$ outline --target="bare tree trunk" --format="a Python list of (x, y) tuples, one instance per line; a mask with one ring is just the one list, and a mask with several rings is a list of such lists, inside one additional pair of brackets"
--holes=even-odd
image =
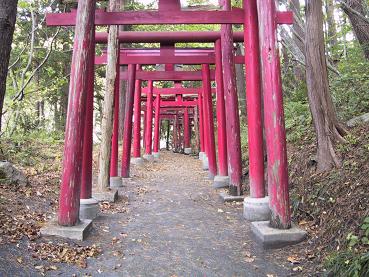
[(337, 141), (344, 141), (343, 137), (346, 133), (345, 129), (338, 121), (334, 105), (329, 91), (327, 66), (326, 62), (325, 51), (323, 25), (322, 0), (305, 0), (306, 8), (306, 41), (305, 45), (306, 55), (306, 73), (308, 93), (309, 103), (317, 138), (317, 166), (318, 172), (329, 170), (333, 167), (341, 165), (340, 159), (337, 156), (334, 149), (334, 143)]
[(16, 19), (17, 8), (18, 0), (0, 0), (0, 132), (2, 125), (2, 117), (4, 101), (6, 90), (6, 82), (8, 71), (9, 62), (12, 42)]
[[(106, 85), (103, 108), (101, 128), (101, 139), (99, 163), (98, 189), (102, 191), (107, 189), (110, 184), (110, 167), (111, 145), (113, 125), (114, 94), (117, 67), (118, 49), (119, 44), (118, 41), (118, 26), (113, 25), (109, 27), (107, 60), (106, 75)], [(117, 0), (109, 0), (109, 11), (116, 11), (117, 7)]]
[(336, 25), (334, 17), (335, 8), (334, 7), (334, 1), (332, 0), (325, 0), (325, 6), (327, 21), (326, 19), (327, 24), (328, 36), (328, 41), (330, 49), (331, 53), (333, 49), (337, 44), (337, 34)]
[(353, 28), (355, 35), (361, 46), (363, 50), (365, 56), (368, 61), (369, 59), (369, 18), (367, 17), (365, 12), (363, 0), (345, 0), (341, 5), (342, 9), (348, 16)]
[[(239, 107), (241, 111), (241, 120), (244, 124), (245, 125), (247, 124), (246, 103), (246, 93), (245, 74), (244, 65), (242, 64), (237, 64), (235, 65), (236, 73), (236, 80), (237, 88), (239, 103)], [(236, 55), (244, 55), (244, 49), (242, 44), (241, 43), (237, 43), (236, 51)]]

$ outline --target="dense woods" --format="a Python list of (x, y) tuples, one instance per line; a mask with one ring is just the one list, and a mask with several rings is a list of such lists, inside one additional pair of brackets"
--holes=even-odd
[[(293, 11), (295, 20), (292, 26), (278, 26), (278, 43), (280, 52), (291, 186), (293, 218), (309, 231), (310, 244), (298, 254), (319, 249), (322, 253), (315, 253), (313, 259), (307, 258), (306, 268), (297, 271), (323, 272), (328, 271), (335, 276), (368, 276), (369, 272), (369, 181), (368, 176), (369, 168), (369, 0), (278, 0), (280, 8)], [(58, 148), (64, 137), (68, 100), (70, 67), (73, 47), (74, 28), (47, 28), (45, 22), (46, 12), (70, 11), (77, 5), (71, 1), (39, 0), (31, 1), (0, 0), (0, 157), (16, 163), (25, 168), (34, 167), (39, 168), (40, 160), (35, 161), (33, 156), (40, 154), (31, 152), (35, 144), (43, 145), (44, 150)], [(96, 45), (97, 54), (106, 49), (111, 54), (106, 67), (96, 67), (93, 123), (94, 127), (94, 143), (98, 154), (99, 186), (102, 191), (108, 182), (109, 176), (114, 97), (117, 51), (118, 44), (117, 37), (118, 30), (159, 31), (185, 30), (185, 26), (124, 26), (97, 27), (96, 31), (109, 31), (108, 45)], [(245, 69), (243, 65), (237, 65), (233, 85), (238, 90), (238, 104), (240, 117), (243, 173), (247, 177), (248, 154), (247, 147), (247, 123)], [(156, 7), (156, 2), (146, 4), (123, 0), (110, 1), (109, 10), (136, 10)], [(119, 101), (120, 121), (124, 122), (126, 82), (121, 80)], [(191, 31), (220, 30), (219, 25), (190, 25)], [(188, 6), (205, 5), (213, 8), (217, 3), (204, 0), (189, 0)], [(169, 126), (163, 125), (161, 134), (169, 149)], [(235, 43), (235, 53), (244, 55), (243, 44)], [(346, 220), (345, 224), (327, 223), (322, 221), (336, 220), (338, 216)], [(143, 43), (134, 45), (138, 48), (159, 46)], [(97, 5), (101, 8), (108, 7), (108, 2), (99, 1)], [(198, 47), (196, 43), (185, 43), (177, 46)], [(331, 218), (319, 219), (323, 212), (330, 213)], [(242, 31), (242, 26), (233, 26), (234, 31)], [(123, 133), (123, 124), (120, 124), (119, 139)], [(233, 6), (242, 6), (241, 1), (234, 1)], [(61, 163), (59, 154), (54, 163)], [(36, 173), (42, 174), (42, 170), (37, 168)], [(25, 157), (23, 151), (30, 151)], [(163, 87), (170, 85), (162, 82)]]

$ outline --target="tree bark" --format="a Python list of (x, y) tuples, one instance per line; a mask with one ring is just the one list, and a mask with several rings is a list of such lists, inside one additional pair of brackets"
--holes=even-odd
[(12, 42), (16, 19), (17, 9), (18, 0), (0, 0), (0, 62), (0, 124), (0, 132), (2, 125), (2, 118), (3, 108), (6, 90), (6, 82), (8, 71), (9, 62)]
[(345, 0), (341, 6), (343, 10), (348, 16), (353, 28), (354, 33), (363, 50), (365, 56), (368, 61), (369, 59), (369, 19), (365, 13), (363, 0)]
[(327, 39), (329, 44), (329, 46), (331, 53), (331, 57), (333, 53), (332, 54), (333, 49), (337, 44), (337, 34), (336, 25), (334, 17), (335, 8), (334, 7), (334, 1), (332, 0), (325, 0), (325, 6), (326, 14), (327, 20), (326, 18), (328, 35)]
[(337, 141), (344, 141), (343, 137), (346, 133), (345, 128), (338, 121), (334, 105), (329, 91), (327, 66), (326, 62), (325, 51), (323, 25), (322, 0), (305, 0), (306, 8), (306, 41), (305, 45), (306, 55), (306, 73), (309, 103), (314, 125), (317, 138), (317, 168), (318, 172), (329, 170), (333, 167), (341, 165), (340, 159), (337, 156), (334, 149), (334, 143)]
[[(114, 94), (117, 69), (118, 51), (118, 26), (114, 25), (109, 27), (107, 60), (106, 75), (106, 86), (104, 98), (103, 110), (101, 128), (101, 139), (99, 163), (98, 189), (102, 191), (108, 189), (110, 182), (110, 165), (111, 145), (113, 125)], [(117, 5), (117, 0), (110, 0), (109, 5), (109, 11), (116, 11)]]

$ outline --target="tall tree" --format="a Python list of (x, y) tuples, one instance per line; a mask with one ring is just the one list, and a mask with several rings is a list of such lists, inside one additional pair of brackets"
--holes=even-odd
[(0, 122), (0, 132), (1, 130), (1, 122), (3, 110), (4, 101), (6, 90), (6, 80), (7, 76), (12, 42), (16, 19), (17, 8), (18, 0), (0, 0), (0, 62)]
[(305, 42), (306, 64), (306, 74), (309, 103), (314, 125), (317, 138), (317, 168), (319, 172), (329, 170), (335, 166), (340, 166), (341, 163), (334, 150), (334, 143), (337, 141), (344, 141), (343, 137), (346, 133), (345, 129), (338, 120), (333, 102), (329, 90), (327, 65), (325, 55), (325, 50), (323, 26), (322, 0), (305, 0), (306, 8), (306, 38)]
[(348, 16), (353, 28), (356, 37), (362, 47), (365, 56), (368, 61), (369, 59), (369, 22), (368, 11), (365, 10), (364, 5), (364, 0), (341, 0), (341, 6), (343, 10)]
[(326, 19), (327, 25), (327, 29), (328, 37), (327, 37), (329, 45), (330, 50), (332, 51), (332, 47), (333, 49), (337, 43), (337, 34), (336, 25), (334, 17), (335, 8), (334, 5), (334, 1), (332, 0), (325, 0)]

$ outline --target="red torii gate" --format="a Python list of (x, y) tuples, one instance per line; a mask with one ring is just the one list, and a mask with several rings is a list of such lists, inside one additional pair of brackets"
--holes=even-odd
[[(181, 11), (177, 1), (163, 0), (159, 1), (159, 12), (144, 11), (136, 12), (115, 12), (95, 11), (95, 0), (80, 0), (77, 12), (47, 15), (47, 23), (51, 26), (69, 26), (76, 25), (76, 31), (71, 72), (70, 98), (66, 128), (66, 138), (63, 174), (60, 196), (58, 224), (62, 226), (75, 226), (78, 222), (79, 198), (81, 187), (81, 178), (82, 152), (86, 153), (90, 150), (84, 150), (88, 144), (82, 142), (87, 139), (89, 134), (84, 136), (86, 120), (85, 115), (86, 108), (84, 104), (86, 97), (92, 93), (91, 77), (86, 78), (86, 68), (92, 68), (94, 56), (94, 25), (149, 24), (222, 24), (220, 49), (222, 53), (223, 75), (226, 107), (230, 107), (233, 112), (225, 114), (232, 125), (227, 127), (238, 141), (237, 130), (237, 95), (234, 88), (233, 38), (231, 24), (243, 24), (249, 27), (244, 29), (245, 45), (246, 80), (248, 91), (248, 105), (253, 121), (249, 118), (250, 168), (250, 186), (255, 186), (251, 190), (251, 197), (263, 196), (263, 169), (261, 165), (261, 156), (257, 157), (264, 150), (260, 147), (261, 137), (260, 82), (258, 54), (258, 44), (259, 38), (263, 73), (265, 133), (267, 145), (269, 206), (271, 214), (270, 227), (281, 229), (291, 228), (288, 188), (287, 158), (281, 86), (280, 65), (276, 35), (277, 24), (292, 23), (292, 14), (288, 12), (277, 12), (274, 0), (245, 0), (243, 9), (231, 8), (230, 1), (224, 1), (224, 11)], [(126, 78), (128, 82), (128, 98), (125, 121), (124, 137), (130, 137), (132, 130), (132, 117), (134, 90), (134, 85), (136, 78), (136, 65), (129, 64)], [(203, 101), (205, 120), (202, 121), (209, 134), (213, 131), (208, 123), (213, 120), (209, 113), (211, 89), (210, 84), (211, 76), (208, 63), (202, 65), (203, 94), (198, 101)], [(227, 140), (229, 150), (228, 155), (230, 174), (230, 193), (241, 194), (240, 168), (232, 168), (232, 161), (239, 159), (238, 142)], [(124, 151), (130, 152), (130, 144), (124, 140)], [(208, 140), (204, 147), (214, 147), (213, 143)], [(258, 25), (263, 26), (263, 31), (258, 35)], [(122, 163), (129, 163), (123, 155)], [(257, 235), (261, 232), (255, 224)], [(144, 75), (137, 78), (151, 78)]]

